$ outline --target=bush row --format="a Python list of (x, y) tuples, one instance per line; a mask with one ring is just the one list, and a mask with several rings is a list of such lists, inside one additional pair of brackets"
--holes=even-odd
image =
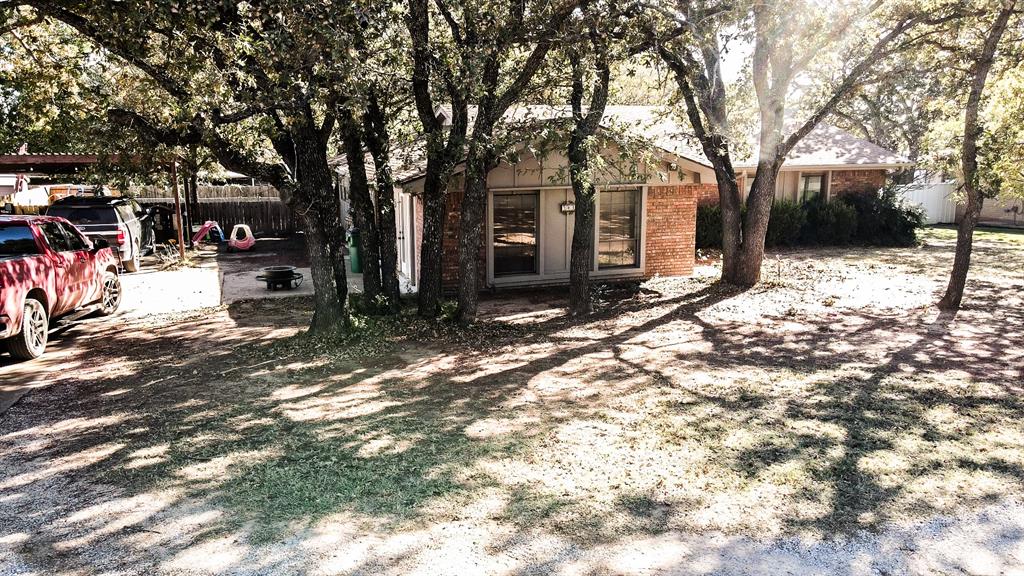
[[(816, 200), (802, 204), (789, 201), (778, 201), (773, 204), (765, 241), (767, 246), (813, 246), (854, 244), (884, 246), (909, 246), (917, 243), (916, 231), (923, 225), (923, 216), (918, 209), (904, 206), (894, 191), (886, 190), (879, 194), (866, 194), (848, 195), (832, 201)], [(722, 238), (721, 211), (718, 205), (698, 206), (696, 229), (696, 248), (721, 248)]]

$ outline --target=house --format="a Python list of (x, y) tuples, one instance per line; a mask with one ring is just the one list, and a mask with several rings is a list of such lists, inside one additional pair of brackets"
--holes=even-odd
[[(638, 279), (691, 274), (694, 266), (696, 213), (698, 203), (718, 202), (717, 187), (712, 167), (687, 129), (662, 108), (642, 106), (609, 106), (601, 126), (608, 137), (600, 153), (602, 162), (594, 177), (598, 190), (592, 275), (595, 280)], [(523, 134), (532, 134), (487, 175), (488, 202), (479, 269), (484, 286), (491, 288), (548, 285), (568, 282), (575, 207), (563, 145), (539, 146), (533, 131), (524, 128)], [(814, 131), (795, 149), (780, 174), (776, 198), (803, 201), (818, 195), (828, 197), (879, 190), (889, 172), (910, 166), (906, 159), (838, 129), (824, 126)], [(395, 196), (400, 272), (413, 287), (418, 279), (425, 161), (421, 152), (405, 152), (395, 160)], [(461, 164), (450, 179), (444, 241), (443, 283), (453, 289), (457, 281), (457, 250), (464, 176)], [(525, 126), (568, 117), (566, 107), (524, 106), (509, 112), (505, 121)], [(755, 164), (742, 158), (737, 164), (741, 190), (748, 194)], [(345, 193), (345, 169), (340, 167), (342, 197)], [(448, 119), (446, 110), (438, 113)]]
[[(884, 186), (890, 173), (912, 167), (913, 163), (897, 154), (835, 127), (822, 124), (812, 131), (794, 147), (782, 167), (776, 185), (776, 200), (786, 200), (796, 202), (806, 202), (819, 196), (830, 199), (847, 194), (876, 192)], [(756, 152), (734, 163), (744, 197), (749, 193), (756, 168)]]

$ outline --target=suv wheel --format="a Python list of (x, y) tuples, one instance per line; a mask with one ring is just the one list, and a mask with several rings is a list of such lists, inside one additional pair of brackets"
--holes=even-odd
[(133, 245), (132, 257), (128, 260), (123, 260), (123, 266), (127, 272), (137, 272), (141, 267), (141, 262), (140, 249), (138, 245)]
[(49, 324), (45, 308), (40, 300), (28, 299), (25, 303), (20, 334), (9, 339), (8, 344), (9, 351), (12, 357), (22, 360), (30, 360), (42, 356), (48, 340)]
[(118, 309), (121, 303), (122, 297), (122, 290), (120, 280), (118, 276), (111, 272), (105, 272), (102, 277), (101, 296), (99, 316), (108, 316), (114, 314)]

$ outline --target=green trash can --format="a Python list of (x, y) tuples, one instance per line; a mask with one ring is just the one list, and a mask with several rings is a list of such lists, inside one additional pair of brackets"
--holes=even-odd
[(361, 273), (362, 271), (361, 262), (359, 256), (358, 242), (359, 238), (359, 234), (358, 230), (353, 230), (349, 237), (349, 243), (348, 243), (350, 262), (350, 268), (352, 273)]

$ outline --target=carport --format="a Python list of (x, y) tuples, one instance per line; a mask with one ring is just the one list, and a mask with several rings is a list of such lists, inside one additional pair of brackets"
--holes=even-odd
[[(118, 154), (108, 155), (62, 153), (0, 154), (0, 174), (12, 173), (18, 175), (44, 175), (49, 176), (72, 175), (80, 173), (87, 169), (104, 163), (113, 164), (120, 162), (121, 158)], [(169, 171), (173, 189), (175, 209), (178, 231), (178, 244), (180, 256), (184, 259), (185, 241), (190, 241), (191, 234), (185, 236), (184, 231), (186, 227), (191, 228), (187, 215), (191, 213), (187, 197), (184, 216), (182, 209), (178, 188), (177, 161), (169, 163)], [(186, 226), (181, 225), (184, 221)]]

